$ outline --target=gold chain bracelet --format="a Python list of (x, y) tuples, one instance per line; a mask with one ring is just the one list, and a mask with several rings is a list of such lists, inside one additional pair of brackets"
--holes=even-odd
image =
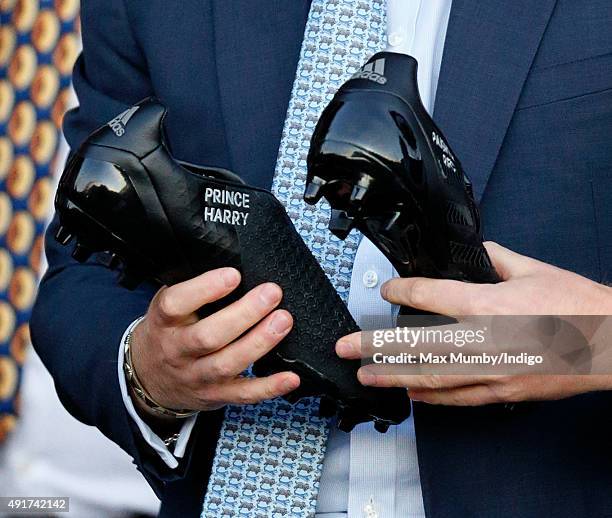
[(145, 406), (153, 412), (162, 416), (171, 417), (179, 419), (184, 419), (196, 415), (199, 411), (187, 410), (175, 410), (169, 409), (159, 404), (155, 400), (145, 389), (138, 377), (133, 366), (131, 352), (132, 332), (128, 332), (124, 342), (124, 360), (123, 367), (127, 382), (132, 389), (137, 398), (145, 404)]

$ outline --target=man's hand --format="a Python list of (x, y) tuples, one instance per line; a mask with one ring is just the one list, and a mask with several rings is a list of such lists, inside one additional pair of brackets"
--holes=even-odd
[(134, 330), (132, 345), (133, 365), (140, 380), (151, 396), (160, 404), (171, 409), (214, 410), (229, 404), (252, 404), (286, 394), (299, 387), (300, 379), (294, 372), (282, 372), (263, 378), (246, 378), (239, 376), (252, 363), (267, 353), (289, 333), (293, 323), (291, 315), (286, 310), (273, 310), (281, 302), (282, 292), (279, 286), (271, 283), (263, 284), (253, 289), (237, 301), (200, 321), (195, 312), (203, 306), (218, 300), (232, 292), (240, 282), (240, 273), (231, 267), (207, 272), (189, 281), (160, 289), (152, 301), (146, 316)]
[(445, 315), (612, 315), (612, 288), (594, 282), (576, 274), (513, 252), (493, 242), (486, 242), (485, 246), (494, 265), (502, 280), (499, 284), (473, 284), (450, 280), (416, 278), (394, 279), (384, 284), (381, 289), (382, 296), (390, 302)]
[[(578, 275), (515, 253), (489, 241), (485, 245), (492, 261), (503, 281), (497, 285), (463, 283), (458, 281), (418, 278), (393, 279), (381, 287), (381, 295), (390, 302), (448, 316), (490, 315), (612, 315), (612, 288), (596, 283)], [(455, 405), (478, 405), (501, 402), (558, 399), (590, 391), (612, 389), (612, 376), (602, 375), (573, 376), (529, 375), (518, 376), (420, 375), (409, 376), (397, 375), (375, 375), (363, 367), (357, 375), (364, 385), (384, 387), (406, 387), (412, 399), (434, 404)], [(359, 332), (339, 340), (335, 348), (340, 357), (354, 359), (361, 357), (361, 338)]]

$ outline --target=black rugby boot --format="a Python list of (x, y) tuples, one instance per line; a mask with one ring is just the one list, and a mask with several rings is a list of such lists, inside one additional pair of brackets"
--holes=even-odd
[[(61, 226), (56, 238), (64, 245), (77, 238), (73, 256), (81, 262), (95, 252), (114, 253), (110, 266), (123, 268), (123, 283), (130, 287), (145, 279), (168, 285), (183, 281), (215, 268), (233, 266), (242, 272), (242, 282), (238, 293), (223, 300), (223, 306), (254, 286), (270, 281), (282, 286), (284, 296), (280, 306), (293, 314), (294, 327), (281, 344), (255, 364), (254, 372), (261, 376), (284, 370), (294, 371), (301, 377), (302, 385), (287, 398), (291, 401), (308, 396), (322, 396), (322, 413), (329, 415), (338, 412), (340, 428), (350, 430), (356, 423), (374, 420), (379, 430), (401, 422), (409, 415), (410, 407), (405, 390), (365, 388), (355, 378), (361, 362), (340, 360), (333, 350), (337, 339), (358, 329), (346, 307), (294, 227), (280, 202), (268, 191), (247, 186), (233, 173), (220, 169), (199, 167), (174, 161), (163, 141), (164, 106), (151, 98), (129, 109), (92, 134), (70, 159), (60, 181), (55, 203)], [(219, 308), (206, 306), (207, 313)]]
[(499, 280), (483, 245), (479, 212), (474, 200), (471, 184), (441, 131), (436, 126), (421, 103), (417, 82), (417, 60), (403, 54), (381, 52), (372, 57), (365, 66), (341, 87), (320, 118), (312, 138), (308, 161), (308, 174), (305, 200), (313, 205), (323, 196), (329, 201), (333, 213), (328, 228), (343, 240), (354, 227), (360, 230), (384, 253), (402, 277), (420, 276), (486, 283), (493, 283)]

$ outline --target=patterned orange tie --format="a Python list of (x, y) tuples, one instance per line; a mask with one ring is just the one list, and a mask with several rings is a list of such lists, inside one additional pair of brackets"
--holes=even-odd
[(28, 321), (35, 296), (43, 243), (43, 232), (49, 213), (54, 184), (50, 175), (53, 171), (61, 121), (70, 97), (70, 74), (79, 49), (78, 22), (79, 0), (0, 0), (0, 443), (14, 426), (19, 407), (18, 390), (21, 368), (29, 341)]

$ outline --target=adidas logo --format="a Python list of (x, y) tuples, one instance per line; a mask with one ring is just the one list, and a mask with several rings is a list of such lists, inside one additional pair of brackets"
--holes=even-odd
[(108, 125), (118, 138), (125, 134), (125, 128), (127, 124), (134, 114), (139, 108), (139, 106), (135, 106), (123, 112), (109, 122)]
[(386, 84), (388, 78), (384, 77), (386, 60), (382, 58), (367, 64), (351, 78), (353, 79), (367, 79), (382, 85)]

